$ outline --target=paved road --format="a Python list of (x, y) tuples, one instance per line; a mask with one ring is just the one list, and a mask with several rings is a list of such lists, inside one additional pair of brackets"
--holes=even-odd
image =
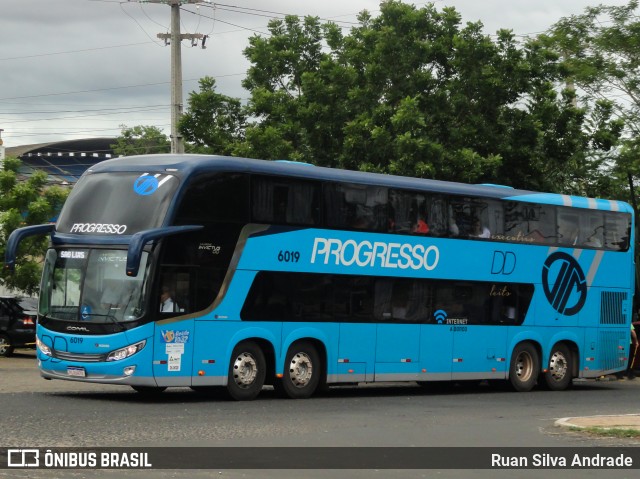
[[(429, 391), (413, 385), (332, 389), (328, 396), (299, 401), (276, 399), (272, 391), (265, 390), (256, 401), (239, 403), (197, 394), (186, 388), (171, 389), (156, 399), (146, 399), (127, 387), (43, 380), (38, 374), (32, 352), (12, 358), (0, 358), (1, 447), (112, 446), (418, 446), (434, 447), (487, 446), (567, 447), (640, 445), (639, 441), (595, 438), (554, 427), (554, 421), (560, 417), (605, 414), (639, 413), (640, 381), (578, 382), (572, 390), (563, 392), (536, 391), (529, 393), (516, 393), (481, 387), (455, 387), (437, 391)], [(225, 477), (400, 477), (433, 477), (433, 471), (346, 471), (344, 475), (329, 471), (246, 471), (219, 471)], [(156, 477), (161, 472), (119, 471), (69, 472), (56, 476), (50, 471), (32, 471), (28, 477)], [(438, 477), (498, 477), (509, 471), (466, 471), (444, 470), (436, 472)], [(209, 477), (204, 471), (173, 471), (160, 477)], [(511, 471), (503, 477), (540, 477), (540, 471)], [(602, 477), (603, 471), (580, 471), (580, 477)], [(607, 477), (630, 477), (628, 471), (606, 471)], [(558, 477), (575, 477), (576, 471), (554, 471)], [(0, 471), (0, 477), (21, 477), (14, 471)]]

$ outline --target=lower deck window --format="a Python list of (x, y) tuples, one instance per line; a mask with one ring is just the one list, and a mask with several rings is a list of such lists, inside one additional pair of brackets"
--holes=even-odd
[(326, 321), (349, 322), (414, 323), (434, 324), (453, 321), (457, 324), (482, 325), (514, 325), (523, 323), (533, 294), (533, 285), (525, 284), (457, 281), (299, 273), (261, 272), (256, 277), (241, 312), (241, 319), (249, 321), (300, 321), (321, 322)]

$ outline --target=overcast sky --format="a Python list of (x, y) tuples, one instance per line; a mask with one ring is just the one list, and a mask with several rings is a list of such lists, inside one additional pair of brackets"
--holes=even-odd
[[(169, 31), (170, 9), (167, 5), (121, 0), (0, 0), (0, 127), (5, 146), (9, 147), (51, 141), (119, 135), (121, 126), (154, 125), (170, 133), (170, 50), (155, 35)], [(210, 35), (204, 50), (185, 41), (182, 50), (185, 106), (189, 91), (197, 90), (197, 80), (205, 76), (216, 77), (218, 92), (245, 100), (249, 94), (239, 85), (249, 65), (242, 53), (252, 35), (266, 31), (269, 18), (283, 14), (312, 15), (338, 22), (348, 28), (361, 10), (367, 9), (375, 16), (379, 10), (379, 0), (230, 0), (228, 4), (202, 2), (201, 6), (189, 5), (185, 4), (181, 13), (182, 33), (199, 33)], [(433, 2), (437, 8), (453, 5), (461, 14), (464, 21), (482, 21), (488, 34), (502, 28), (512, 29), (516, 34), (534, 34), (545, 30), (562, 17), (582, 13), (585, 7), (597, 5), (602, 0), (441, 0)], [(607, 4), (627, 4), (626, 0), (606, 0)], [(407, 2), (422, 6), (426, 2)]]

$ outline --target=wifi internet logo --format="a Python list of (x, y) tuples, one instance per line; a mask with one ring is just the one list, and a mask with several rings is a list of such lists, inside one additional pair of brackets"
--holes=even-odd
[(442, 324), (446, 321), (447, 317), (447, 313), (443, 310), (437, 310), (434, 314), (434, 318), (435, 318), (438, 324)]

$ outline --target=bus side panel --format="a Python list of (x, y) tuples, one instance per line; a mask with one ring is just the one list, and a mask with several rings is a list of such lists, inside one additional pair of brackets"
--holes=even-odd
[(394, 381), (421, 380), (420, 347), (421, 336), (420, 332), (421, 326), (417, 324), (378, 324), (376, 347), (375, 381)]
[[(331, 374), (329, 365), (335, 365), (337, 361), (339, 337), (339, 325), (335, 323), (308, 323), (304, 322), (298, 323), (287, 322), (282, 324), (282, 347), (276, 352), (278, 359), (276, 362), (276, 374), (280, 374), (284, 372), (286, 355), (290, 346), (296, 341), (308, 339), (315, 340), (322, 344), (326, 350), (327, 370), (325, 373)], [(320, 350), (317, 352), (322, 356), (324, 353)]]
[(370, 382), (374, 380), (374, 372), (376, 341), (376, 325), (364, 323), (339, 323), (339, 340), (337, 361), (328, 367), (329, 377), (329, 382)]
[(236, 345), (246, 340), (262, 342), (272, 345), (276, 358), (281, 348), (281, 323), (268, 322), (260, 323), (238, 321), (211, 319), (196, 321), (195, 353), (193, 360), (193, 374), (191, 380), (191, 386), (226, 386), (228, 381), (228, 374), (231, 356)]
[(492, 326), (471, 325), (467, 326), (444, 326), (453, 331), (452, 379), (468, 380), (479, 379), (503, 379), (506, 375), (507, 361), (507, 327), (501, 326)]
[(451, 379), (452, 367), (452, 359), (453, 335), (446, 324), (436, 324), (430, 325), (426, 324), (421, 326), (421, 371), (420, 380), (429, 381), (441, 380), (443, 381)]
[(585, 378), (593, 378), (623, 370), (626, 368), (627, 364), (630, 332), (628, 328), (611, 328), (597, 327), (597, 328), (585, 328), (585, 339), (584, 358), (581, 362), (581, 369), (578, 376)]

